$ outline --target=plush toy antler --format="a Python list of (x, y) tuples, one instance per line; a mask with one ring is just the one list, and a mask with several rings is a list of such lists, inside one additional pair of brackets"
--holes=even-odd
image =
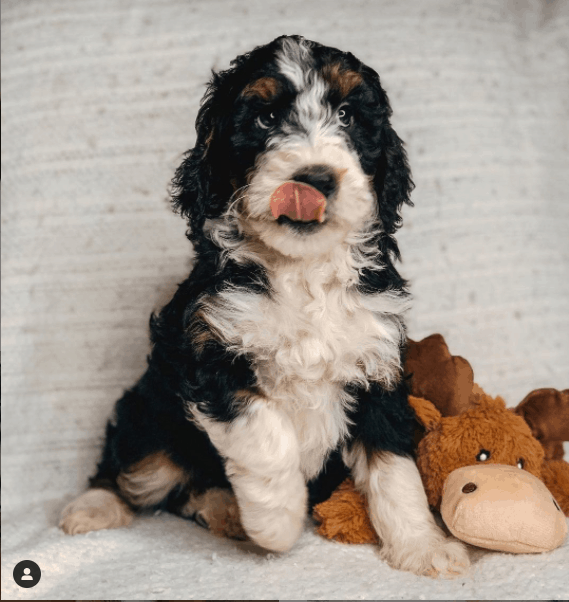
[(542, 388), (534, 391), (527, 395), (515, 409), (515, 413), (523, 417), (528, 424), (534, 437), (542, 444), (545, 452), (545, 460), (542, 466), (542, 479), (557, 500), (564, 513), (569, 516), (569, 464), (563, 460), (563, 441), (569, 441), (569, 389), (561, 391), (550, 388)]
[(442, 335), (434, 334), (418, 342), (409, 339), (405, 364), (405, 373), (409, 375), (412, 395), (436, 402), (437, 409), (445, 416), (452, 416), (460, 414), (471, 405), (470, 398), (473, 390), (474, 382), (473, 370), (468, 361), (461, 357), (451, 355)]
[(522, 400), (515, 410), (517, 414), (523, 417), (530, 427), (533, 435), (543, 445), (545, 452), (545, 458), (549, 460), (553, 459), (558, 460), (564, 458), (563, 441), (569, 441), (569, 388), (561, 391), (551, 388), (541, 388), (531, 392)]

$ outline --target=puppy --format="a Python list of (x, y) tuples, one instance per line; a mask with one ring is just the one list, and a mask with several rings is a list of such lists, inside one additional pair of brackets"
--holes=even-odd
[(469, 566), (463, 544), (447, 539), (434, 522), (413, 457), (413, 419), (401, 370), (406, 338), (403, 317), (411, 302), (405, 283), (393, 265), (400, 255), (394, 235), (401, 222), (400, 210), (414, 188), (403, 144), (390, 125), (391, 107), (376, 72), (349, 54), (294, 36), (283, 36), (234, 60), (230, 69), (213, 75), (196, 120), (197, 140), (174, 175), (173, 205), (188, 221), (196, 258), (193, 270), (171, 300), (150, 322), (152, 345), (147, 372), (118, 402), (107, 427), (104, 454), (87, 492), (64, 508), (61, 529), (71, 534), (127, 525), (136, 509), (161, 506), (227, 536), (250, 539), (270, 551), (288, 551), (301, 534), (308, 508), (330, 492), (349, 471), (368, 501), (370, 517), (382, 543), (381, 554), (392, 566), (422, 574), (459, 574)]

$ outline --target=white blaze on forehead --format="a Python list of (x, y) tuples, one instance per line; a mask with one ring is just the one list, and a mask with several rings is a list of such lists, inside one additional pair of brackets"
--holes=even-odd
[[(325, 101), (325, 96), (329, 86), (320, 75), (313, 68), (309, 49), (302, 42), (286, 39), (283, 42), (283, 49), (278, 55), (277, 62), (280, 72), (291, 81), (298, 93), (293, 110), (294, 120), (311, 138), (325, 133), (326, 127), (331, 125), (336, 126), (337, 124), (331, 120), (331, 108)], [(284, 129), (287, 134), (298, 133), (292, 131), (288, 132)]]
[(277, 55), (277, 64), (280, 72), (291, 81), (298, 92), (305, 87), (307, 77), (311, 67), (311, 59), (309, 49), (303, 40), (299, 41), (287, 38), (282, 40), (282, 49)]
[(327, 89), (327, 85), (320, 77), (315, 74), (309, 87), (298, 95), (295, 102), (295, 108), (297, 117), (300, 124), (310, 133), (319, 126), (321, 127), (330, 116), (330, 108), (324, 99)]

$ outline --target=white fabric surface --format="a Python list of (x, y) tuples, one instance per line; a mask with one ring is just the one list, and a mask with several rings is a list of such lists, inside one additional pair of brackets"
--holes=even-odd
[[(2, 2), (2, 426), (2, 529), (2, 599), (230, 598), (453, 598), (569, 599), (569, 543), (549, 554), (520, 556), (480, 552), (469, 576), (455, 581), (435, 581), (392, 570), (379, 561), (372, 546), (344, 546), (319, 539), (308, 526), (299, 544), (285, 557), (272, 557), (243, 545), (216, 539), (198, 527), (173, 516), (141, 517), (128, 529), (68, 537), (55, 528), (61, 506), (84, 487), (99, 455), (105, 421), (116, 398), (142, 374), (148, 349), (147, 322), (150, 311), (165, 302), (191, 265), (183, 221), (169, 212), (165, 190), (183, 151), (193, 145), (193, 120), (211, 68), (225, 68), (234, 56), (283, 33), (294, 33), (351, 51), (378, 70), (394, 106), (394, 125), (407, 144), (417, 186), (399, 238), (404, 259), (402, 273), (411, 280), (416, 302), (408, 321), (413, 339), (441, 331), (453, 352), (470, 359), (478, 382), (491, 394), (501, 394), (514, 406), (533, 388), (569, 386), (569, 169), (569, 92), (569, 2), (529, 0), (303, 1), (169, 0), (10, 0)], [(13, 566), (25, 557), (37, 561), (44, 573), (37, 588), (19, 589), (11, 578)]]

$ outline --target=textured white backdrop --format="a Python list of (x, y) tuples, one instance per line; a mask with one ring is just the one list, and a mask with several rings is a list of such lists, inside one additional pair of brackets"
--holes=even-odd
[[(308, 528), (298, 548), (286, 558), (272, 558), (213, 539), (194, 525), (169, 516), (140, 520), (129, 530), (66, 538), (54, 526), (64, 500), (82, 489), (98, 458), (105, 420), (117, 396), (142, 373), (148, 348), (147, 323), (150, 311), (164, 303), (190, 267), (190, 251), (183, 222), (169, 211), (165, 191), (182, 152), (193, 145), (193, 120), (211, 68), (225, 68), (233, 57), (283, 33), (294, 33), (351, 51), (378, 70), (394, 107), (393, 123), (407, 145), (417, 186), (399, 238), (404, 259), (401, 272), (411, 280), (416, 301), (408, 322), (412, 338), (443, 332), (452, 351), (471, 360), (478, 383), (515, 406), (533, 387), (569, 387), (569, 48), (569, 3), (559, 0), (288, 1), (184, 0), (15, 0), (2, 2), (2, 409), (3, 597), (326, 598), (503, 597), (569, 597), (569, 547), (541, 556), (483, 555), (468, 579), (443, 584), (393, 571), (380, 563), (370, 547), (347, 547), (320, 541)], [(33, 590), (19, 590), (10, 578), (14, 563), (28, 556), (45, 569), (41, 583)]]

